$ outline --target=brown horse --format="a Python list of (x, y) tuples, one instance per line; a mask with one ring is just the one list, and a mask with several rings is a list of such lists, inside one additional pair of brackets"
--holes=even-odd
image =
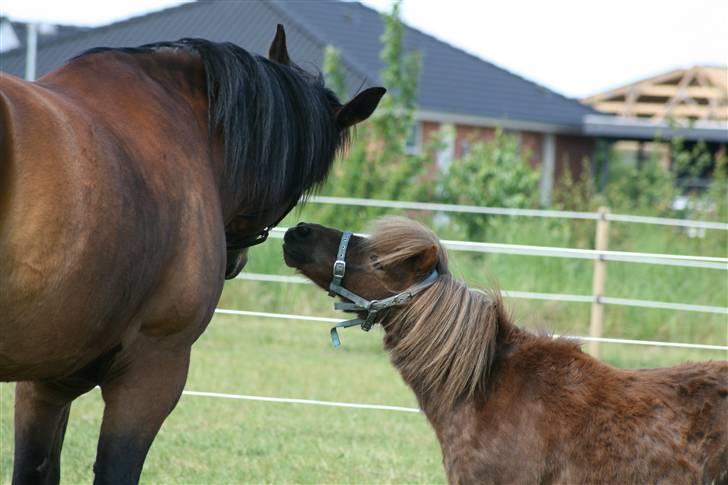
[[(337, 304), (360, 313), (357, 322), (367, 322), (370, 315), (384, 327), (384, 346), (406, 383), (411, 387), (440, 441), (449, 483), (677, 484), (728, 483), (728, 362), (691, 363), (664, 369), (626, 370), (613, 368), (583, 353), (575, 342), (532, 334), (513, 325), (497, 293), (472, 290), (450, 276), (445, 249), (431, 231), (408, 219), (388, 218), (376, 224), (371, 240), (353, 236), (348, 246), (340, 231), (306, 223), (286, 231), (284, 253), (287, 264), (296, 268), (321, 287), (346, 296), (350, 303)], [(337, 276), (332, 277), (334, 262), (338, 260)]]
[(32, 84), (4, 74), (0, 80), (0, 381), (22, 381), (16, 385), (14, 483), (58, 483), (61, 448), (72, 400), (99, 385), (105, 404), (94, 470), (96, 483), (137, 483), (148, 450), (161, 425), (180, 397), (187, 375), (191, 345), (207, 327), (227, 276), (233, 278), (246, 262), (247, 247), (265, 239), (268, 229), (288, 213), (298, 199), (323, 182), (337, 151), (347, 139), (348, 128), (371, 115), (385, 89), (369, 88), (343, 106), (318, 76), (308, 74), (290, 62), (281, 25), (266, 60), (231, 44), (191, 39), (120, 49), (94, 48)]

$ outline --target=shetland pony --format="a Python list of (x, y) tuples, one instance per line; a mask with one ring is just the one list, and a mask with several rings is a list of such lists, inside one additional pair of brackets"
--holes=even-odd
[(60, 454), (72, 400), (99, 385), (105, 404), (94, 469), (96, 483), (136, 483), (155, 435), (180, 396), (186, 380), (191, 346), (209, 324), (226, 278), (234, 277), (246, 263), (247, 247), (260, 242), (302, 196), (324, 181), (338, 149), (346, 142), (350, 126), (369, 117), (385, 90), (371, 87), (343, 106), (318, 76), (310, 75), (289, 61), (283, 28), (279, 26), (267, 60), (232, 44), (190, 39), (122, 49), (99, 48), (84, 53), (33, 83), (0, 73), (0, 381), (23, 381), (16, 384), (14, 483), (57, 483), (60, 478)]
[[(331, 286), (333, 262), (344, 254), (346, 272), (340, 285), (361, 301), (380, 302), (394, 295), (406, 295), (434, 273), (435, 281), (406, 302), (377, 311), (375, 321), (384, 328), (384, 346), (405, 382), (412, 388), (440, 443), (448, 481), (453, 484), (557, 483), (570, 484), (666, 484), (728, 483), (728, 361), (683, 364), (672, 368), (633, 370), (617, 369), (586, 355), (574, 341), (533, 334), (513, 324), (497, 292), (472, 291), (449, 273), (446, 250), (432, 232), (416, 222), (401, 218), (386, 218), (375, 224), (370, 240), (353, 236), (344, 252), (340, 250), (341, 231), (312, 224), (301, 224), (286, 231), (284, 247), (284, 260), (325, 290)], [(367, 317), (367, 311), (360, 311), (361, 322)]]

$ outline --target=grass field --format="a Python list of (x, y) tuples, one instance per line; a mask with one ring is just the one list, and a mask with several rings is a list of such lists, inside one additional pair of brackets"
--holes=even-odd
[[(149, 483), (444, 483), (439, 447), (424, 417), (420, 414), (185, 396), (165, 423), (150, 452), (141, 481)], [(342, 349), (330, 348), (327, 324), (217, 316), (195, 346), (187, 390), (393, 405), (416, 407), (416, 400), (391, 367), (382, 349), (380, 329), (366, 334), (355, 329), (342, 331)], [(590, 294), (592, 264), (587, 261), (494, 255), (478, 256), (453, 253), (452, 270), (474, 286), (546, 292)], [(723, 271), (608, 263), (607, 295), (728, 306), (728, 281)], [(727, 345), (728, 323), (725, 316), (607, 306), (605, 336)], [(219, 307), (330, 316), (332, 300), (313, 286), (236, 281), (228, 282)], [(74, 403), (63, 453), (62, 483), (90, 483), (102, 408), (99, 392), (94, 390)], [(705, 240), (690, 239), (668, 228), (615, 229), (613, 249), (727, 256), (725, 234), (710, 233)], [(516, 321), (528, 327), (583, 335), (588, 329), (589, 305), (509, 299)], [(676, 349), (606, 344), (602, 348), (603, 360), (620, 367), (649, 367), (670, 365), (689, 360), (727, 359), (726, 352)], [(502, 226), (492, 241), (579, 247), (573, 239), (546, 224)], [(9, 483), (12, 465), (12, 405), (14, 384), (0, 384), (0, 484)], [(273, 240), (252, 251), (248, 272), (292, 274), (281, 262), (279, 241)], [(315, 220), (315, 215), (295, 215), (296, 219)]]
[[(165, 423), (150, 452), (141, 480), (146, 483), (444, 483), (439, 447), (423, 415), (392, 411), (347, 409), (307, 405), (242, 401), (184, 395), (175, 411)], [(290, 322), (219, 316), (195, 346), (187, 390), (396, 405), (416, 408), (415, 399), (389, 364), (381, 348), (381, 332), (376, 330), (368, 334), (355, 330), (342, 332), (343, 347), (337, 350), (330, 347), (326, 324)], [(102, 408), (99, 391), (93, 391), (77, 400), (73, 407), (63, 453), (62, 483), (90, 483)], [(620, 366), (663, 365), (689, 360), (727, 357), (720, 352), (641, 348), (609, 345), (604, 347), (605, 360)], [(0, 483), (8, 483), (11, 475), (13, 384), (0, 384)]]

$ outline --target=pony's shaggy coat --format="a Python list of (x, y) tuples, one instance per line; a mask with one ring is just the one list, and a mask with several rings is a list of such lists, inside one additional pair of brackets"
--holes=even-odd
[[(370, 243), (357, 244), (348, 256), (354, 261), (372, 260), (395, 269), (385, 274), (387, 288), (413, 280), (402, 268), (436, 249), (435, 265), (442, 274), (432, 286), (404, 306), (392, 308), (379, 319), (385, 330), (384, 345), (406, 383), (413, 389), (440, 442), (449, 483), (675, 484), (728, 483), (728, 361), (685, 364), (665, 369), (624, 370), (613, 368), (582, 352), (576, 342), (535, 335), (513, 325), (497, 292), (484, 293), (468, 289), (448, 272), (446, 252), (432, 232), (407, 218), (386, 218), (375, 225)], [(313, 225), (305, 244), (331, 244), (341, 233)], [(363, 271), (348, 281), (360, 289), (373, 270)], [(292, 237), (286, 239), (290, 255), (305, 248)], [(362, 293), (368, 298), (381, 298), (387, 295)]]

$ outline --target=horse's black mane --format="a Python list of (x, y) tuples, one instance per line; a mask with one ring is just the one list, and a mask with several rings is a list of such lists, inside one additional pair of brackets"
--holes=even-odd
[(341, 105), (334, 92), (325, 88), (321, 74), (313, 75), (294, 65), (282, 65), (252, 54), (231, 43), (216, 43), (202, 39), (182, 39), (174, 42), (161, 42), (133, 48), (95, 48), (84, 52), (79, 57), (110, 50), (128, 53), (148, 53), (163, 49), (182, 49), (197, 52), (201, 58), (205, 67), (211, 133), (220, 133), (224, 139), (226, 171), (225, 175), (226, 193), (235, 194), (233, 203), (240, 211), (257, 212), (275, 209), (313, 191), (323, 182), (337, 151), (348, 139), (348, 132), (337, 127), (333, 111)]

